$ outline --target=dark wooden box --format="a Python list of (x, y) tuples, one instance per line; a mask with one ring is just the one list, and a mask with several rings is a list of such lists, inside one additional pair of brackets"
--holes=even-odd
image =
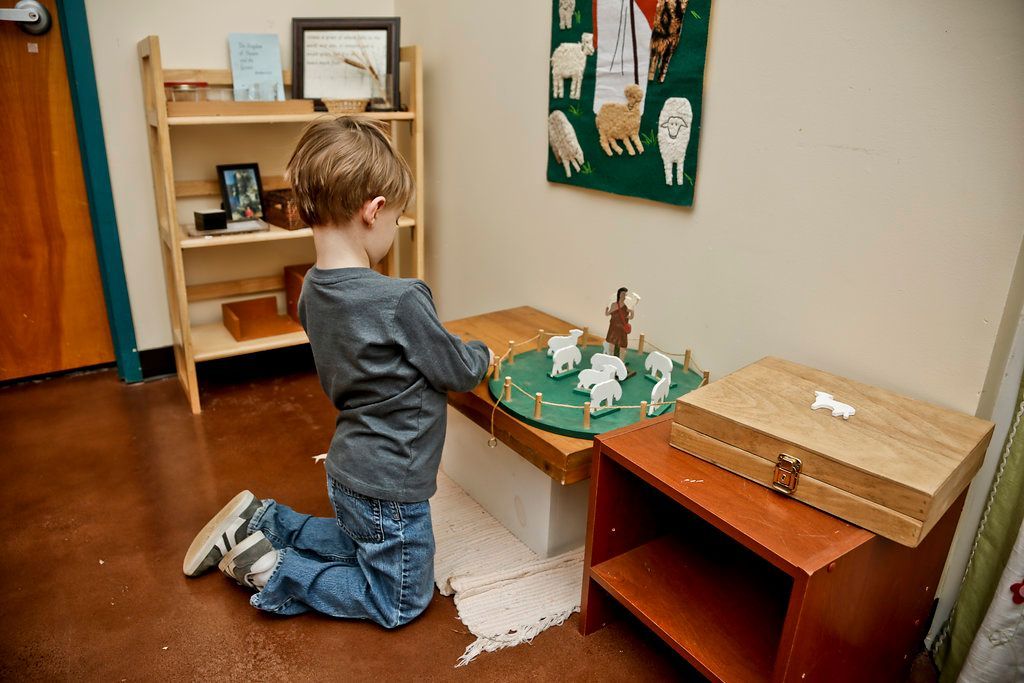
[(263, 194), (263, 200), (264, 220), (269, 224), (289, 230), (294, 230), (307, 227), (299, 216), (297, 205), (291, 189), (269, 191)]
[(223, 324), (237, 341), (242, 341), (300, 331), (302, 327), (288, 317), (278, 314), (276, 297), (270, 296), (222, 304)]
[(284, 267), (284, 282), (286, 297), (286, 304), (288, 316), (297, 323), (301, 323), (298, 313), (297, 307), (303, 284), (305, 275), (314, 264), (308, 264), (292, 265)]

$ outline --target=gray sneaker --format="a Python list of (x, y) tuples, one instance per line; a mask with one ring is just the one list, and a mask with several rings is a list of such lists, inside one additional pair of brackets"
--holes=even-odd
[(257, 531), (246, 538), (225, 555), (219, 564), (219, 569), (229, 577), (237, 581), (240, 585), (259, 590), (263, 585), (252, 582), (253, 575), (273, 569), (277, 559), (277, 552), (261, 531)]
[(248, 536), (248, 524), (263, 502), (249, 491), (245, 490), (238, 494), (229, 502), (208, 522), (191, 543), (183, 562), (183, 571), (186, 576), (197, 576), (212, 568), (234, 547)]

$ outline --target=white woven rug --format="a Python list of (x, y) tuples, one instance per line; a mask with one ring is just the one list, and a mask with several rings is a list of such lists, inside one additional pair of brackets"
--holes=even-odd
[(551, 626), (562, 624), (572, 613), (579, 610), (583, 569), (583, 547), (550, 559), (540, 558), (445, 475), (438, 472), (438, 493), (431, 499), (432, 518), (436, 542), (435, 581), (442, 595), (452, 595), (461, 620), (477, 638), (459, 659), (456, 666), (465, 666), (482, 652), (490, 652), (527, 642)]

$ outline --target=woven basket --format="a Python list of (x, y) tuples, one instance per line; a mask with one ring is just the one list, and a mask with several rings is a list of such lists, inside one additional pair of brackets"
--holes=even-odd
[(355, 113), (366, 112), (370, 99), (342, 99), (338, 100), (322, 100), (329, 113)]

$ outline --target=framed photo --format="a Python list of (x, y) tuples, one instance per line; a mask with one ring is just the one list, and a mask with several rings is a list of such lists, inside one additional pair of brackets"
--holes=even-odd
[(224, 208), (228, 221), (250, 220), (263, 217), (262, 196), (262, 188), (258, 164), (254, 163), (245, 164), (217, 165), (217, 174)]
[(397, 16), (381, 18), (293, 18), (293, 72), (292, 95), (294, 99), (370, 100), (369, 109), (380, 111), (391, 111), (400, 109), (399, 71), (400, 20)]

